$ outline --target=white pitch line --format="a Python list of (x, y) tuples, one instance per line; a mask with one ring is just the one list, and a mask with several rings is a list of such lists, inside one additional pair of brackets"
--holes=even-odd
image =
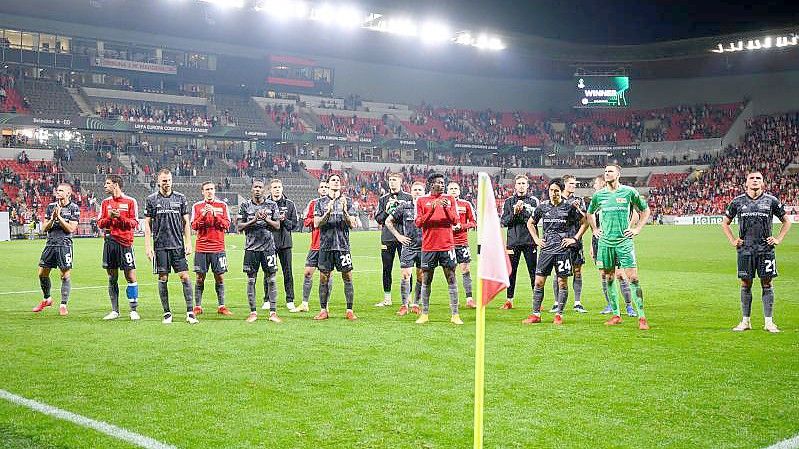
[(799, 433), (793, 437), (782, 441), (768, 447), (765, 449), (795, 449), (799, 448)]
[[(25, 294), (32, 293), (40, 293), (42, 290), (29, 290), (27, 291), (18, 291), (4, 292), (0, 292), (0, 295)], [(108, 284), (100, 286), (92, 286), (72, 287), (71, 290), (80, 290), (99, 289), (103, 289), (108, 288)], [(138, 283), (139, 286), (152, 286), (157, 285), (156, 283)], [(247, 278), (241, 277), (239, 278), (226, 278), (226, 280), (243, 280)]]
[(102, 421), (95, 420), (30, 399), (19, 396), (2, 389), (0, 389), (0, 398), (4, 399), (14, 404), (26, 407), (33, 410), (53, 417), (71, 422), (80, 426), (92, 429), (107, 435), (143, 448), (150, 449), (176, 449), (176, 447), (116, 426)]

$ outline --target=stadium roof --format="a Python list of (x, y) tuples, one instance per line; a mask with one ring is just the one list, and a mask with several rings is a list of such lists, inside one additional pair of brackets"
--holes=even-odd
[[(687, 12), (679, 21), (668, 15), (688, 11), (683, 0), (669, 1), (670, 8), (646, 5), (660, 2), (637, 2), (635, 8), (621, 12), (616, 20), (603, 20), (604, 15), (630, 4), (625, 1), (579, 1), (587, 13), (577, 7), (578, 2), (566, 1), (558, 7), (554, 1), (532, 0), (522, 6), (503, 0), (478, 5), (474, 2), (437, 1), (434, 9), (420, 0), (361, 0), (358, 5), (388, 14), (411, 11), (415, 17), (444, 16), (458, 27), (463, 23), (475, 29), (499, 33), (508, 49), (494, 54), (473, 49), (421, 49), (420, 41), (393, 36), (373, 36), (362, 30), (346, 33), (307, 22), (270, 22), (267, 17), (251, 10), (257, 0), (239, 0), (246, 8), (227, 9), (195, 0), (31, 0), (24, 2), (0, 0), (0, 10), (7, 23), (39, 21), (48, 25), (73, 23), (86, 25), (87, 36), (96, 36), (89, 27), (99, 27), (137, 42), (136, 35), (166, 47), (199, 50), (204, 47), (190, 48), (191, 41), (261, 50), (251, 54), (261, 59), (264, 52), (274, 51), (493, 76), (532, 78), (562, 78), (582, 66), (622, 67), (631, 74), (640, 77), (684, 77), (799, 69), (799, 61), (794, 56), (799, 48), (779, 49), (761, 54), (718, 55), (710, 51), (720, 43), (763, 37), (768, 33), (786, 36), (799, 31), (799, 27), (765, 30), (754, 27), (761, 24), (799, 23), (799, 18), (789, 11), (782, 17), (775, 13), (799, 7), (779, 6), (763, 21), (741, 19), (740, 27), (731, 26), (724, 9), (713, 15), (708, 8), (718, 7), (718, 1), (698, 2), (690, 19)], [(637, 32), (643, 44), (612, 45), (620, 28)], [(606, 29), (589, 42), (585, 42), (584, 33), (600, 28)], [(710, 31), (736, 29), (734, 34), (720, 36)], [(761, 17), (759, 7), (752, 7), (753, 17)], [(69, 33), (63, 25), (50, 32)], [(721, 18), (718, 22), (701, 21), (710, 16)], [(506, 19), (512, 11), (518, 15), (517, 20)], [(569, 7), (580, 10), (568, 18)], [(656, 34), (667, 27), (672, 33)], [(595, 8), (609, 8), (600, 14)], [(660, 17), (660, 25), (651, 21)], [(520, 24), (530, 22), (526, 29)]]

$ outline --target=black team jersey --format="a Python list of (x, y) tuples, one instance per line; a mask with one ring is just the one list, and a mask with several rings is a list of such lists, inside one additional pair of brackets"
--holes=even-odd
[[(63, 228), (59, 221), (55, 220), (47, 235), (46, 246), (55, 247), (72, 247), (72, 235)], [(80, 209), (74, 202), (70, 202), (61, 208), (60, 215), (66, 222), (79, 221), (80, 215)], [(45, 214), (48, 220), (52, 217), (54, 209), (59, 205), (56, 201), (47, 206)]]
[[(245, 250), (254, 251), (262, 251), (275, 252), (275, 243), (273, 229), (266, 221), (258, 219), (253, 225), (245, 229)], [(262, 203), (256, 203), (255, 200), (247, 200), (240, 205), (240, 210), (238, 218), (240, 222), (245, 223), (253, 219), (259, 211), (266, 210), (271, 220), (279, 221), (280, 215), (280, 211), (277, 203), (270, 199), (264, 198)]]
[[(326, 212), (329, 202), (334, 201), (333, 209), (329, 218), (328, 222), (320, 226), (320, 250), (325, 251), (339, 251), (350, 252), (350, 246), (349, 237), (350, 227), (349, 223), (344, 217), (343, 209), (338, 198), (334, 199), (329, 196), (323, 196), (316, 201), (314, 213), (315, 217), (322, 217)], [(355, 217), (356, 212), (353, 205), (351, 198), (346, 197), (346, 208), (350, 217)]]
[(395, 224), (399, 231), (406, 237), (411, 238), (411, 243), (407, 246), (411, 249), (421, 250), (422, 241), (422, 232), (420, 228), (416, 227), (415, 221), (416, 217), (416, 206), (414, 202), (403, 201), (395, 208), (391, 215)]
[(745, 194), (740, 195), (733, 199), (725, 211), (725, 215), (731, 220), (737, 217), (739, 226), (739, 238), (743, 240), (743, 244), (737, 251), (745, 253), (759, 253), (771, 251), (774, 247), (767, 243), (766, 239), (772, 235), (772, 224), (774, 216), (781, 219), (785, 216), (786, 212), (783, 204), (774, 196), (764, 193), (754, 199)]
[(167, 196), (163, 196), (160, 191), (147, 196), (145, 203), (145, 216), (151, 219), (151, 227), (155, 249), (184, 249), (183, 235), (184, 231), (184, 215), (189, 215), (189, 207), (185, 196), (181, 193), (173, 191)]
[(543, 231), (542, 238), (544, 244), (540, 251), (549, 254), (562, 254), (568, 251), (568, 248), (561, 248), (562, 241), (566, 238), (572, 238), (579, 228), (579, 223), (582, 217), (580, 211), (569, 202), (563, 201), (556, 206), (549, 201), (543, 201), (536, 209), (533, 214), (532, 220), (535, 225), (542, 224)]

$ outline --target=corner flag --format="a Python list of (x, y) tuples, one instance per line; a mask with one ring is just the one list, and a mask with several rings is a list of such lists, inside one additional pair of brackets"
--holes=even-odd
[(477, 262), (478, 281), (477, 286), (477, 295), (481, 300), (476, 313), (475, 387), (474, 424), (474, 449), (483, 449), (484, 368), (485, 342), (485, 307), (496, 295), (509, 286), (510, 261), (505, 250), (493, 187), (489, 175), (480, 171), (478, 179), (478, 188), (477, 237), (479, 248)]

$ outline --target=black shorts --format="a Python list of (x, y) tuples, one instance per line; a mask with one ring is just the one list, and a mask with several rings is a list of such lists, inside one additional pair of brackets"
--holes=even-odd
[(318, 268), (319, 258), (319, 250), (309, 250), (308, 254), (307, 255), (305, 263), (305, 267), (309, 267)]
[(170, 274), (170, 269), (177, 273), (179, 272), (188, 271), (188, 264), (184, 249), (155, 249), (155, 257), (153, 261), (154, 265), (153, 269), (155, 274)]
[(598, 248), (598, 239), (594, 236), (592, 235), (593, 260), (595, 264), (597, 262)]
[(431, 252), (422, 251), (421, 264), (421, 268), (427, 270), (431, 270), (440, 265), (443, 268), (455, 269), (457, 262), (454, 248), (449, 251), (429, 251)]
[(465, 263), (471, 263), (471, 255), (469, 246), (456, 246), (455, 248), (456, 260), (458, 264)]
[(557, 277), (567, 277), (572, 275), (572, 264), (569, 252), (558, 254), (553, 254), (542, 252), (540, 251), (535, 274), (538, 276), (549, 276), (554, 268)]
[(409, 246), (403, 246), (401, 250), (400, 259), (400, 267), (403, 268), (421, 268), (421, 248), (413, 248)]
[(72, 247), (54, 246), (45, 246), (40, 259), (39, 266), (45, 268), (58, 268), (62, 270), (67, 270), (72, 268), (73, 258), (73, 254)]
[(243, 265), (243, 271), (246, 273), (257, 273), (261, 268), (266, 273), (270, 275), (277, 273), (277, 260), (278, 258), (275, 252), (269, 251), (259, 251), (245, 250)]
[(209, 267), (214, 274), (221, 274), (228, 271), (228, 262), (225, 251), (215, 253), (197, 252), (194, 256), (194, 266), (193, 268), (195, 273), (201, 273), (205, 274), (209, 271)]
[(121, 269), (125, 271), (135, 270), (135, 259), (134, 252), (132, 247), (124, 247), (118, 242), (110, 238), (106, 238), (104, 241), (103, 250), (102, 267), (105, 269)]
[(742, 279), (752, 280), (756, 275), (761, 279), (768, 279), (778, 277), (775, 253), (773, 250), (766, 252), (738, 252), (737, 260), (738, 272), (738, 277)]
[[(569, 248), (569, 253), (572, 267), (576, 266), (580, 266), (584, 265), (586, 261), (584, 257), (584, 252), (583, 245), (579, 242)], [(596, 248), (595, 253), (596, 255)]]
[(350, 251), (326, 250), (320, 250), (319, 252), (318, 267), (321, 272), (330, 273), (334, 268), (340, 272), (345, 273), (353, 270), (352, 257)]

